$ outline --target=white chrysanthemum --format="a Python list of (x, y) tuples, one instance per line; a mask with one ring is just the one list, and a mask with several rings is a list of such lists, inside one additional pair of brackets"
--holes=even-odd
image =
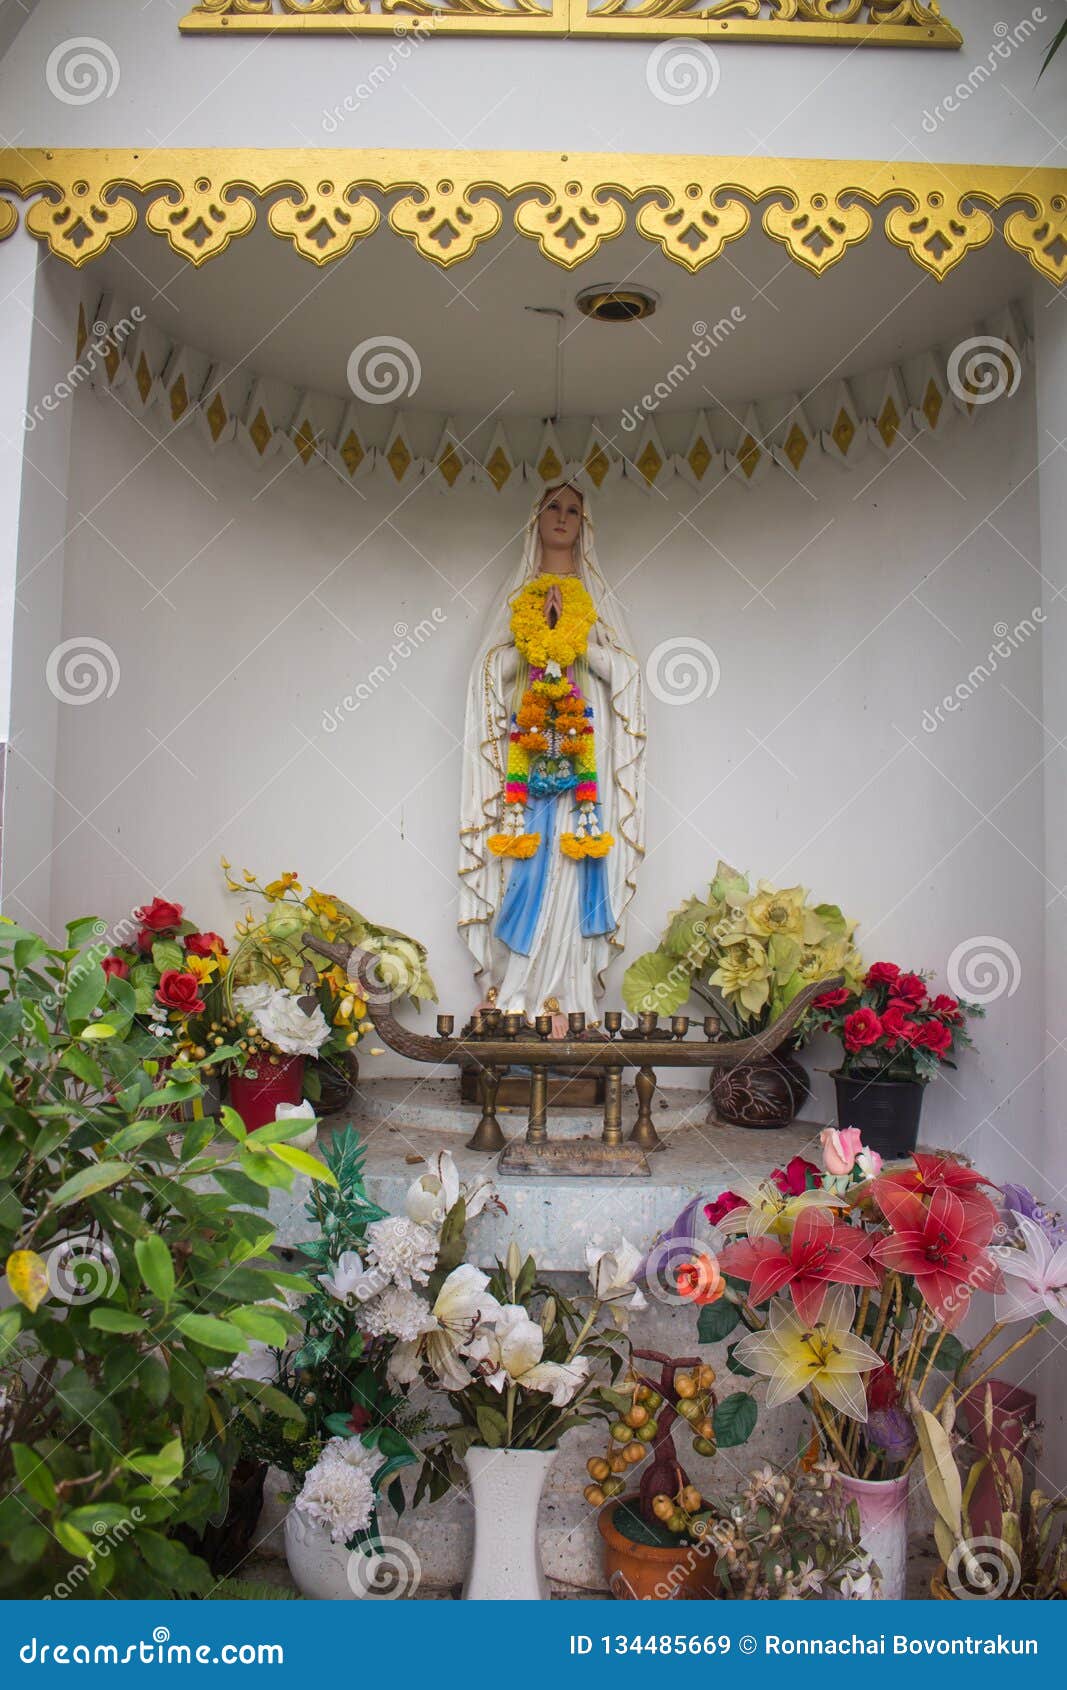
[(435, 1330), (437, 1323), (428, 1303), (412, 1291), (391, 1287), (358, 1311), (357, 1324), (366, 1335), (373, 1337), (391, 1336), (406, 1342), (413, 1342), (425, 1333)]
[(278, 988), (271, 992), (268, 1002), (252, 1009), (253, 1019), (265, 1038), (286, 1054), (314, 1056), (329, 1035), (329, 1029), (320, 1007), (316, 1004), (310, 1015), (306, 1013), (293, 993), (284, 988)]
[(295, 1505), (304, 1515), (327, 1529), (333, 1543), (345, 1543), (368, 1526), (373, 1514), (375, 1501), (371, 1475), (379, 1459), (357, 1439), (334, 1438), (324, 1447), (319, 1460), (308, 1472)]
[(413, 1283), (427, 1284), (437, 1259), (437, 1240), (432, 1232), (403, 1216), (391, 1216), (367, 1225), (365, 1236), (371, 1262), (387, 1274), (401, 1289), (410, 1290)]
[(241, 1009), (251, 1014), (266, 1007), (272, 996), (275, 988), (268, 982), (258, 982), (234, 989), (233, 1001)]

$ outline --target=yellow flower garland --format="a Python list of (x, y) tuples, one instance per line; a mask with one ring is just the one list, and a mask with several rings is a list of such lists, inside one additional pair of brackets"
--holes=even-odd
[[(533, 669), (543, 669), (552, 663), (565, 671), (586, 649), (589, 634), (596, 621), (596, 610), (587, 589), (576, 576), (540, 575), (525, 584), (512, 599), (511, 631), (517, 648)], [(562, 610), (555, 627), (549, 627), (544, 614), (545, 599), (553, 585), (561, 590)]]

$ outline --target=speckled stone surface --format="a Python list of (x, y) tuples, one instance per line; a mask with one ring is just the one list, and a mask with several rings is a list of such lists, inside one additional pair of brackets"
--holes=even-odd
[[(609, 1243), (621, 1233), (643, 1250), (698, 1192), (712, 1196), (743, 1179), (759, 1179), (797, 1153), (816, 1158), (819, 1125), (798, 1123), (784, 1130), (763, 1131), (708, 1125), (708, 1092), (678, 1088), (658, 1093), (653, 1106), (655, 1126), (666, 1147), (648, 1156), (649, 1175), (620, 1178), (553, 1178), (496, 1174), (496, 1158), (464, 1149), (480, 1116), (476, 1106), (459, 1103), (457, 1082), (450, 1080), (371, 1080), (361, 1087), (354, 1110), (323, 1122), (320, 1137), (350, 1122), (367, 1142), (366, 1180), (371, 1195), (384, 1207), (397, 1212), (421, 1162), (443, 1148), (451, 1149), (463, 1178), (492, 1171), (508, 1213), (481, 1216), (470, 1231), (471, 1258), (483, 1265), (503, 1256), (512, 1237), (548, 1272), (584, 1269), (586, 1245), (592, 1240)], [(308, 1234), (303, 1209), (308, 1187), (301, 1178), (290, 1192), (272, 1192), (270, 1211), (280, 1245), (293, 1245)], [(567, 1110), (552, 1116), (550, 1135), (599, 1136), (602, 1122), (598, 1112)], [(525, 1136), (525, 1115), (507, 1111), (499, 1116), (505, 1135)], [(624, 1092), (624, 1130), (628, 1132), (637, 1111), (631, 1088)]]

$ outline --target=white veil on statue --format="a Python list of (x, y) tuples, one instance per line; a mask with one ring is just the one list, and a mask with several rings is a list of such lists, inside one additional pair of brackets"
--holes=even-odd
[(641, 671), (622, 609), (598, 566), (589, 504), (585, 497), (576, 553), (579, 577), (593, 599), (598, 619), (590, 635), (580, 683), (593, 710), (602, 829), (616, 841), (604, 860), (614, 931), (584, 939), (574, 915), (573, 872), (579, 865), (563, 861), (555, 848), (549, 901), (562, 905), (558, 919), (545, 910), (530, 957), (518, 956), (493, 933), (511, 866), (488, 849), (487, 839), (502, 828), (509, 731), (521, 661), (510, 631), (511, 602), (516, 592), (541, 571), (540, 512), (554, 489), (549, 488), (536, 501), (527, 524), (521, 560), (497, 603), (472, 670), (466, 712), (460, 823), (460, 908), (458, 926), (475, 959), (475, 974), (482, 987), (500, 987), (500, 1007), (538, 1014), (550, 992), (563, 1012), (580, 1009), (593, 1019), (607, 964), (623, 945), (624, 924), (644, 846), (644, 776), (645, 722)]

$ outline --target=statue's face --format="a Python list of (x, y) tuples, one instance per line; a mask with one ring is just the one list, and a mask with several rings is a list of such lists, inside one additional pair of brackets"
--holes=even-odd
[(544, 553), (572, 555), (580, 531), (582, 516), (582, 500), (576, 491), (569, 487), (563, 487), (550, 494), (541, 508), (539, 519), (539, 533)]

